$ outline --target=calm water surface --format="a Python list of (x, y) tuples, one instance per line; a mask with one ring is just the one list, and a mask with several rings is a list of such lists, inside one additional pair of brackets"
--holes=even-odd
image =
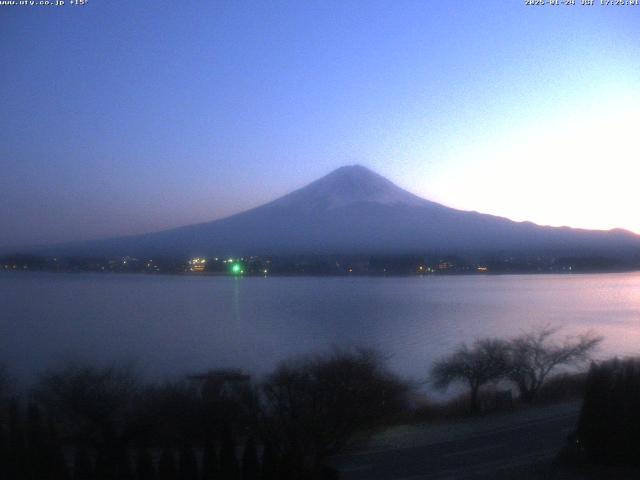
[(598, 355), (602, 357), (614, 354), (640, 354), (640, 274), (413, 277), (403, 278), (249, 278), (91, 274), (7, 273), (0, 275), (0, 360), (9, 365), (15, 375), (27, 381), (37, 372), (65, 361), (133, 361), (146, 374), (160, 377), (217, 367), (237, 366), (259, 374), (267, 371), (283, 358), (300, 353), (321, 351), (331, 346), (374, 346), (391, 355), (390, 365), (404, 375), (417, 380), (424, 378), (432, 361), (461, 342), (487, 335), (510, 336), (538, 324), (562, 325), (564, 335), (592, 330), (606, 337)]

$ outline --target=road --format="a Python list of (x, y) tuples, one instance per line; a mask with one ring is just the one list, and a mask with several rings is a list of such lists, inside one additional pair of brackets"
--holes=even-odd
[(335, 457), (333, 463), (342, 473), (341, 478), (349, 480), (400, 480), (486, 478), (494, 478), (497, 471), (517, 466), (534, 464), (551, 458), (559, 452), (567, 437), (575, 428), (579, 412), (579, 403), (568, 403), (447, 424), (397, 427), (376, 436), (365, 445), (350, 453)]

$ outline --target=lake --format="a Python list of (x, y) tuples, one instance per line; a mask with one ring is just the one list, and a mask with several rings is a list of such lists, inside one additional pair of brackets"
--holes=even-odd
[(95, 362), (132, 361), (144, 374), (159, 378), (220, 367), (238, 367), (262, 375), (283, 359), (298, 354), (323, 351), (334, 346), (373, 346), (390, 355), (390, 367), (413, 380), (424, 379), (434, 359), (448, 352), (462, 341), (470, 341), (479, 336), (512, 336), (537, 325), (562, 326), (561, 334), (569, 335), (591, 330), (606, 337), (597, 356), (640, 354), (640, 273), (577, 275), (440, 276), (375, 278), (365, 277), (282, 277), (252, 278), (99, 274), (1, 273), (0, 278), (0, 358), (24, 384), (33, 379), (34, 373), (70, 360)]

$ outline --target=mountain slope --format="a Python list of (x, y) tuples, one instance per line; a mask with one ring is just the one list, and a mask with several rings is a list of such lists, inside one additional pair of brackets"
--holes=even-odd
[(529, 222), (515, 222), (496, 216), (452, 209), (416, 196), (398, 187), (388, 180), (361, 166), (340, 167), (328, 175), (300, 189), (260, 207), (216, 221), (143, 235), (76, 244), (65, 249), (83, 255), (187, 255), (347, 253), (407, 253), (486, 254), (511, 251), (515, 254), (572, 254), (628, 257), (640, 253), (640, 236), (622, 230), (596, 231), (538, 226)]

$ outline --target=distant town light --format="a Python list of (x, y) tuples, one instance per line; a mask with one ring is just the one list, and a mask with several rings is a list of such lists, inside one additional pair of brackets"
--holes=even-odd
[(205, 270), (206, 262), (206, 258), (196, 257), (189, 260), (190, 270), (190, 271), (195, 272), (201, 272)]

